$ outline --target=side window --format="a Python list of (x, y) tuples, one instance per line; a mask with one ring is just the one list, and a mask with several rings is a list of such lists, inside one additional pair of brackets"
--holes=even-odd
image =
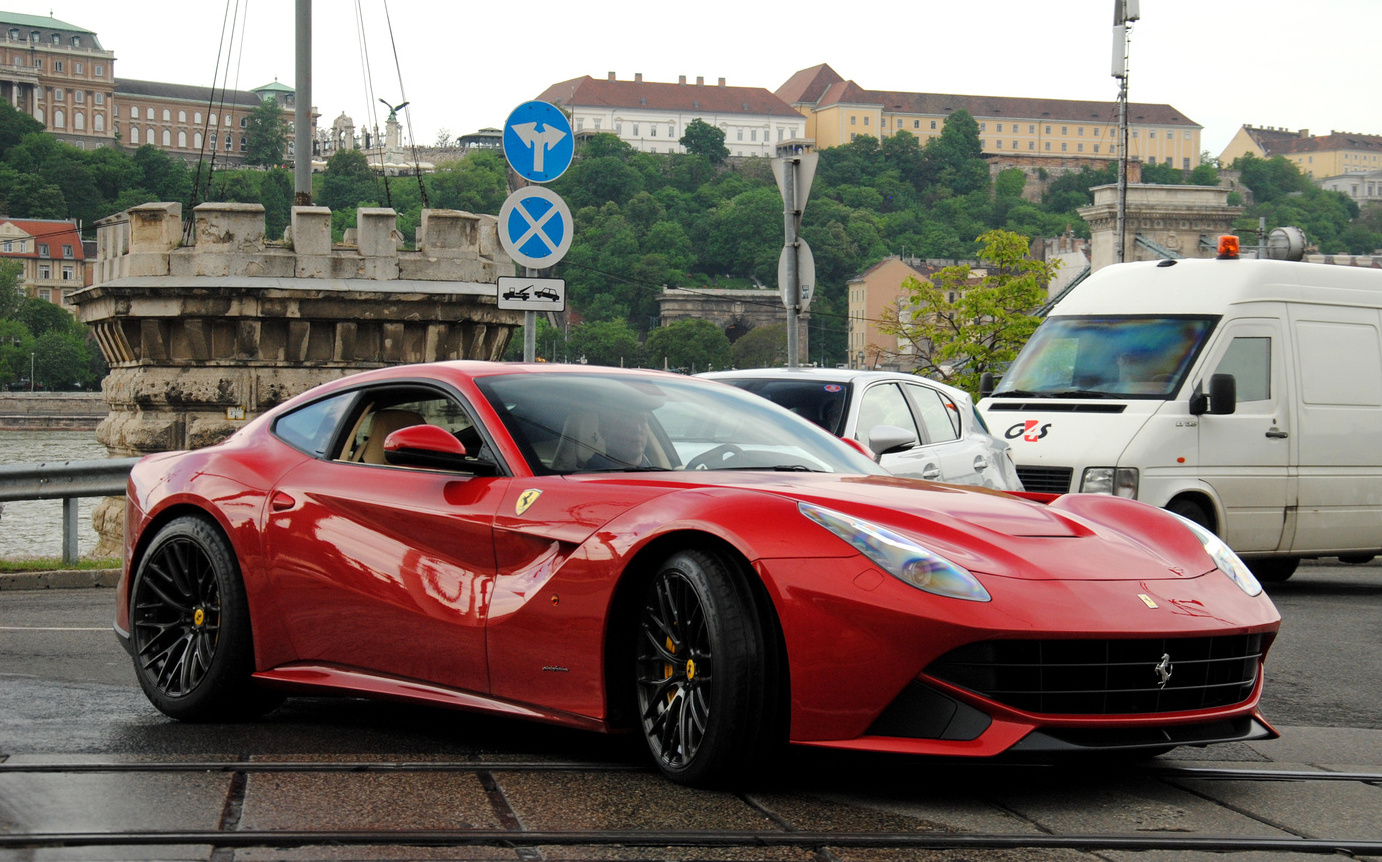
[(1271, 396), (1271, 338), (1263, 336), (1240, 336), (1233, 339), (1214, 373), (1232, 373), (1236, 379), (1237, 401), (1242, 402), (1268, 400)]
[(860, 403), (860, 411), (856, 434), (856, 438), (867, 444), (872, 429), (878, 425), (889, 425), (898, 427), (918, 434), (918, 440), (924, 439), (917, 431), (914, 419), (901, 390), (897, 384), (890, 383), (872, 386), (864, 394)]
[(386, 465), (383, 444), (389, 434), (402, 428), (423, 424), (435, 425), (449, 432), (464, 445), (467, 457), (492, 462), (497, 460), (492, 449), (463, 406), (439, 391), (412, 386), (371, 390), (359, 410), (350, 434), (334, 457), (339, 460)]
[(921, 421), (925, 427), (929, 443), (951, 442), (960, 438), (961, 420), (956, 403), (940, 392), (924, 385), (908, 384), (908, 390), (919, 412)]
[(353, 393), (344, 393), (327, 399), (309, 404), (277, 419), (273, 429), (276, 436), (298, 449), (317, 457), (323, 457), (347, 408), (354, 397)]

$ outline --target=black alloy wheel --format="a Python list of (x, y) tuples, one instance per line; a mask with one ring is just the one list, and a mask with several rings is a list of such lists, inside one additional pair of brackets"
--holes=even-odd
[(717, 555), (693, 549), (672, 555), (659, 569), (648, 585), (639, 619), (635, 651), (637, 703), (645, 740), (661, 772), (678, 783), (708, 785), (735, 779), (764, 751), (772, 726), (763, 637), (749, 589)]
[(159, 531), (137, 568), (131, 595), (131, 634), (137, 678), (149, 699), (161, 711), (174, 718), (192, 721), (241, 717), (260, 713), (276, 704), (276, 698), (259, 693), (250, 683), (253, 655), (247, 605), (234, 553), (219, 529), (200, 517), (184, 516), (168, 523)]

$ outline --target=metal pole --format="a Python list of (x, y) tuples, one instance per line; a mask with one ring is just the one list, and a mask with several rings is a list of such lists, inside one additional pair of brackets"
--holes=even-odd
[(30, 376), (31, 392), (35, 391), (35, 378), (34, 363), (35, 353), (31, 351), (31, 372)]
[(63, 525), (62, 556), (64, 564), (74, 564), (79, 557), (78, 540), (78, 507), (79, 499), (74, 497), (65, 497), (62, 502), (63, 510)]
[(299, 206), (311, 206), (312, 183), (311, 178), (312, 142), (311, 129), (312, 92), (311, 83), (311, 0), (296, 0), (296, 28), (295, 35), (296, 65), (295, 69), (294, 156), (294, 205)]
[[(1119, 107), (1119, 149), (1117, 211), (1115, 238), (1115, 261), (1120, 263), (1125, 260), (1127, 191), (1128, 181), (1128, 144), (1129, 138), (1127, 120), (1128, 80), (1125, 66), (1123, 77), (1120, 80)], [(1127, 44), (1125, 34), (1124, 53), (1126, 64)]]
[(786, 285), (781, 287), (786, 291), (787, 341), (787, 366), (793, 369), (799, 366), (799, 353), (798, 314), (800, 299), (800, 291), (798, 270), (795, 197), (796, 159), (788, 159), (785, 164), (783, 188), (784, 210), (784, 246), (786, 258)]
[[(535, 362), (537, 317), (537, 312), (528, 309), (524, 314), (524, 362)], [(536, 276), (538, 271), (530, 267), (524, 267), (525, 276), (531, 278)]]

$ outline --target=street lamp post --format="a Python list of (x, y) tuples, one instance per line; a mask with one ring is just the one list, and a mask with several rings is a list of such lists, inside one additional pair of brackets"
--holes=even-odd
[(35, 388), (34, 369), (34, 365), (35, 353), (31, 351), (31, 372), (30, 376), (31, 392), (33, 392)]

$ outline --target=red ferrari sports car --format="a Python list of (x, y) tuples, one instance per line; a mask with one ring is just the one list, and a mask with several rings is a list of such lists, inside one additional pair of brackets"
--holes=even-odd
[(1258, 712), (1264, 658), (1281, 618), (1250, 572), (1214, 535), (1163, 510), (1112, 496), (1068, 495), (1043, 504), (1007, 494), (892, 477), (854, 447), (766, 400), (724, 384), (656, 372), (564, 366), (452, 362), (368, 371), (316, 388), (262, 415), (218, 446), (145, 457), (131, 473), (116, 627), (152, 704), (175, 719), (210, 721), (264, 712), (290, 692), (377, 696), (482, 710), (598, 731), (635, 730), (667, 777), (686, 783), (725, 782), (779, 742), (931, 756), (1142, 750), (1275, 736)]

